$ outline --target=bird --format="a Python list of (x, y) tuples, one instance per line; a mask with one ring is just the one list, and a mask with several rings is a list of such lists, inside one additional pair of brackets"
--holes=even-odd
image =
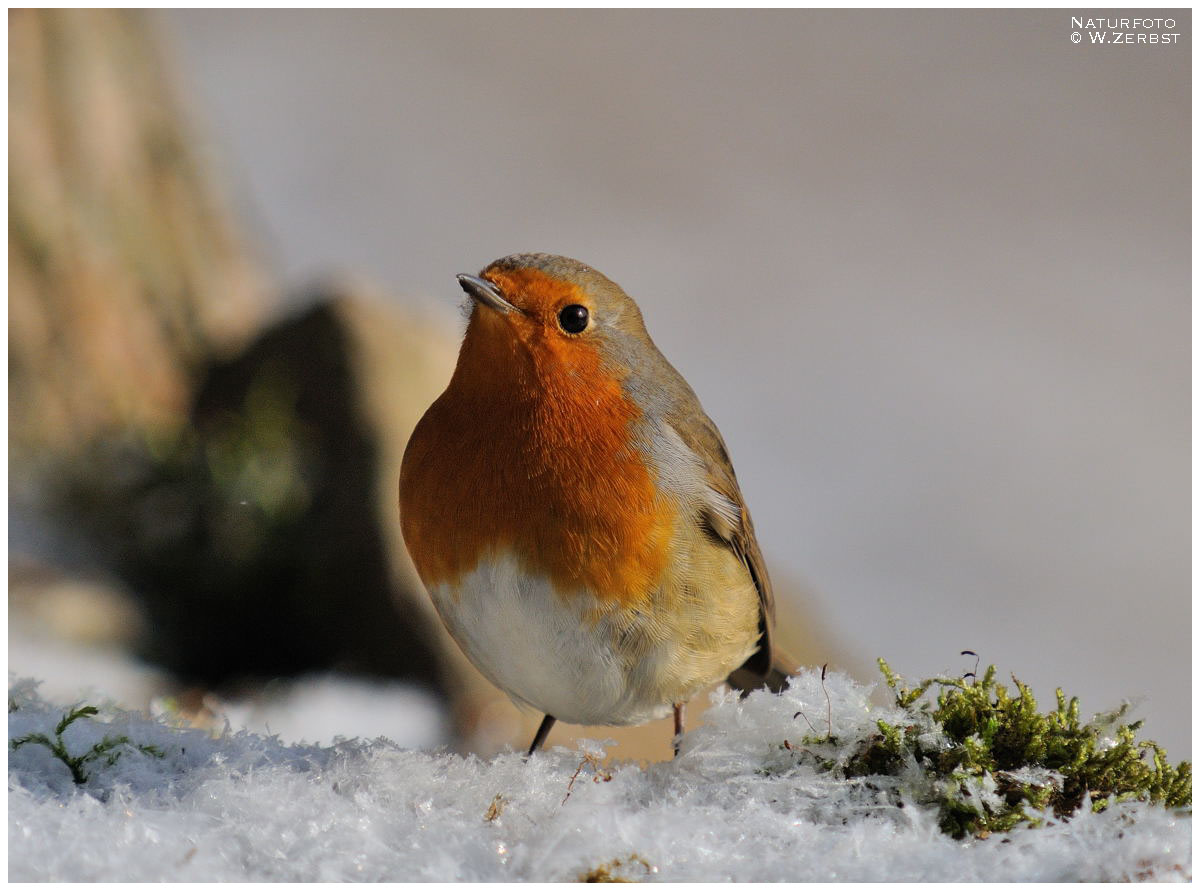
[(759, 687), (783, 691), (790, 667), (773, 643), (774, 601), (767, 569), (723, 439), (691, 388), (653, 343), (636, 302), (611, 279), (580, 261), (550, 253), (509, 255), (457, 280), (470, 299), (467, 325), (450, 383), (414, 427), (402, 460), (399, 490), (401, 532), (415, 568), (448, 632), (482, 674), (515, 701), (545, 715), (525, 757), (538, 752), (555, 722), (615, 726), (639, 724), (674, 713), (674, 751), (684, 731), (685, 704), (693, 695), (723, 679), (743, 694)]

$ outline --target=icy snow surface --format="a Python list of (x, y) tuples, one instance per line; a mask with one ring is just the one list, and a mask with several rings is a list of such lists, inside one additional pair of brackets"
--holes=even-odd
[[(339, 740), (328, 746), (289, 742), (246, 730), (216, 737), (139, 714), (104, 707), (98, 720), (79, 720), (64, 733), (68, 751), (78, 754), (108, 735), (160, 747), (162, 758), (127, 749), (114, 764), (94, 762), (86, 785), (75, 787), (65, 766), (41, 746), (27, 745), (9, 754), (9, 879), (15, 881), (218, 881), (463, 880), (572, 881), (595, 869), (632, 880), (828, 880), (873, 881), (1187, 879), (1191, 873), (1190, 818), (1141, 804), (1118, 805), (1101, 814), (1081, 813), (1068, 822), (956, 843), (937, 829), (935, 812), (912, 805), (897, 809), (877, 789), (833, 779), (799, 763), (782, 741), (797, 747), (812, 725), (824, 733), (828, 716), (838, 736), (863, 735), (896, 712), (869, 704), (869, 690), (838, 674), (827, 678), (828, 706), (818, 673), (804, 672), (781, 697), (759, 692), (740, 702), (727, 694), (684, 739), (681, 758), (660, 765), (606, 765), (588, 755), (602, 751), (603, 742), (549, 751), (525, 763), (517, 752), (486, 759), (401, 748), (388, 740)], [(31, 681), (10, 682), (9, 739), (33, 732), (51, 733), (68, 703), (43, 701)]]

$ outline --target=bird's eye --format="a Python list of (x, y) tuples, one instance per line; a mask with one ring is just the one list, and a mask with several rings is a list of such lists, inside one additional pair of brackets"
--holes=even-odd
[(586, 307), (578, 304), (573, 304), (565, 307), (558, 313), (558, 320), (561, 327), (567, 333), (576, 334), (581, 332), (588, 326), (589, 312)]

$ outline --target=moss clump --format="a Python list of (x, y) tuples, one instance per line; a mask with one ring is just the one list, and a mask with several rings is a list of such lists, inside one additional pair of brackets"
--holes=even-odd
[[(881, 658), (878, 663), (898, 706), (908, 711), (913, 720), (901, 727), (877, 721), (878, 733), (870, 735), (841, 768), (847, 777), (896, 776), (912, 781), (914, 767), (926, 781), (906, 783), (920, 802), (939, 805), (941, 829), (956, 838), (1008, 830), (1023, 822), (1036, 826), (1049, 806), (1058, 817), (1067, 817), (1086, 804), (1098, 812), (1114, 802), (1131, 799), (1161, 803), (1170, 808), (1191, 807), (1191, 764), (1185, 761), (1173, 768), (1157, 743), (1135, 739), (1142, 722), (1119, 724), (1128, 706), (1081, 724), (1078, 700), (1057, 691), (1057, 708), (1042, 714), (1029, 687), (1013, 677), (1015, 692), (996, 682), (996, 666), (990, 666), (981, 678), (929, 678), (909, 689)], [(931, 688), (939, 689), (934, 702), (926, 697)]]
[[(80, 755), (70, 755), (62, 737), (66, 729), (77, 720), (98, 715), (98, 708), (91, 706), (80, 706), (65, 713), (55, 728), (53, 739), (42, 733), (34, 733), (12, 740), (10, 744), (14, 751), (28, 744), (43, 745), (68, 768), (76, 785), (84, 785), (90, 777), (84, 766), (101, 758), (110, 766), (115, 764), (122, 753), (122, 746), (148, 755), (161, 758), (165, 755), (160, 748), (152, 745), (133, 744), (125, 735), (114, 737), (107, 736)], [(10, 699), (10, 711), (15, 710)]]
[(657, 870), (645, 858), (635, 853), (623, 859), (618, 858), (593, 868), (577, 878), (579, 883), (631, 883), (640, 881), (640, 877), (630, 877), (622, 873), (632, 870), (647, 875), (654, 874)]

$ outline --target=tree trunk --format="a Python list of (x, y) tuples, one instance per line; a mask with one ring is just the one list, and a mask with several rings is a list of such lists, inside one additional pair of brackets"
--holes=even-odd
[(124, 429), (151, 435), (172, 430), (184, 420), (193, 374), (210, 355), (236, 347), (255, 329), (267, 306), (264, 274), (246, 249), (172, 87), (153, 22), (140, 11), (23, 9), (9, 11), (9, 331), (10, 465), (73, 450), (101, 432)]

